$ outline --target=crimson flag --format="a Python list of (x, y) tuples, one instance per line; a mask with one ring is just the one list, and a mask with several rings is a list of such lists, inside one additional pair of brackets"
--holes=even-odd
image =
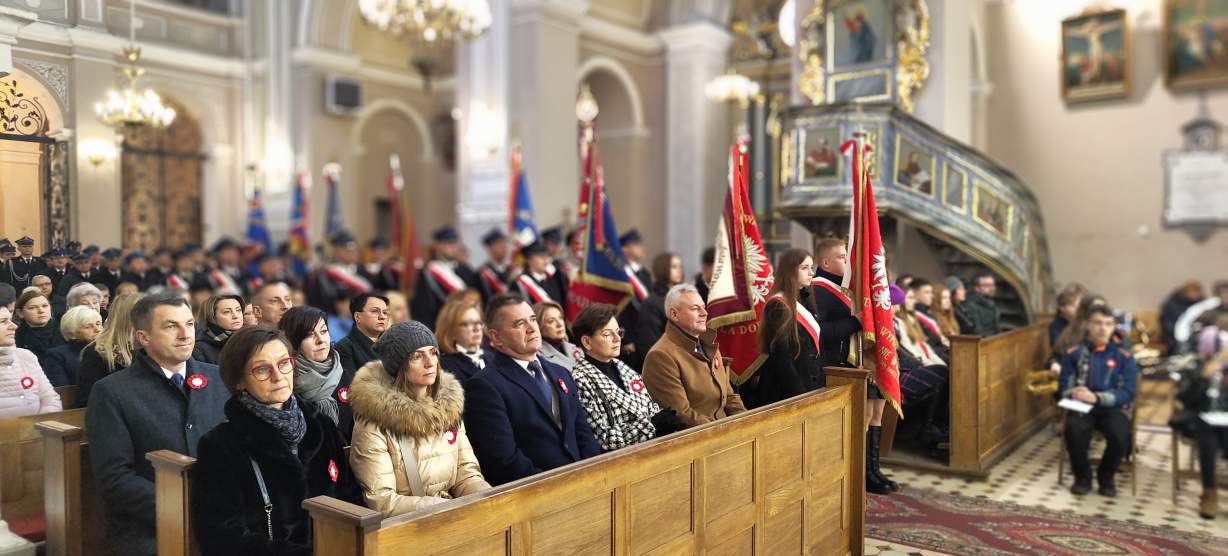
[[(845, 273), (845, 286), (851, 290), (853, 306), (860, 307), (865, 342), (872, 343), (874, 348), (873, 368), (876, 386), (902, 418), (900, 376), (885, 253), (880, 234), (878, 218), (869, 168), (872, 164), (871, 149), (861, 138), (845, 141), (841, 146), (841, 153), (850, 159), (853, 194), (848, 251), (849, 255), (850, 271)], [(860, 358), (862, 351), (857, 351), (850, 356)], [(854, 349), (858, 348), (858, 342), (854, 342)]]
[(417, 269), (417, 245), (409, 196), (406, 191), (398, 154), (394, 153), (390, 155), (390, 172), (386, 185), (390, 201), (390, 222), (391, 226), (390, 241), (399, 255), (398, 264), (393, 267), (399, 274), (399, 289), (406, 295), (412, 297), (413, 287)]
[(759, 351), (758, 331), (766, 296), (774, 282), (773, 273), (749, 199), (748, 188), (748, 161), (745, 139), (731, 147), (729, 162), (729, 181), (723, 217), (718, 228), (713, 275), (707, 306), (709, 315), (708, 327), (718, 332), (717, 340), (722, 355), (730, 358), (730, 380), (735, 384), (741, 384), (750, 378), (768, 356)]

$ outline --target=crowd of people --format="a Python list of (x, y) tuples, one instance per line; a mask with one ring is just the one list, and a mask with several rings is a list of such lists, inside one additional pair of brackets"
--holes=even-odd
[[(207, 254), (193, 246), (157, 250), (151, 262), (141, 253), (70, 244), (34, 258), (30, 237), (0, 248), (0, 417), (61, 411), (54, 387), (74, 385), (85, 412), (91, 466), (108, 503), (108, 536), (135, 554), (155, 553), (153, 469), (143, 455), (164, 448), (198, 458), (190, 510), (202, 554), (310, 553), (310, 525), (300, 501), (324, 494), (395, 516), (822, 388), (825, 366), (847, 366), (857, 354), (861, 315), (840, 283), (850, 269), (844, 241), (821, 239), (812, 251), (791, 248), (778, 256), (760, 327), (760, 348), (767, 358), (748, 380), (735, 387), (707, 319), (706, 299), (714, 252), (704, 252), (701, 272), (687, 280), (680, 257), (665, 252), (646, 264), (640, 235), (632, 230), (621, 238), (637, 292), (623, 308), (596, 303), (568, 321), (561, 303), (577, 264), (578, 238), (549, 230), (513, 258), (509, 237), (495, 229), (483, 238), (489, 262), (471, 269), (454, 229), (434, 232), (430, 260), (419, 267), (410, 301), (396, 291), (402, 270), (378, 241), (368, 245), (368, 263), (360, 264), (357, 242), (345, 231), (331, 237), (328, 261), (299, 277), (279, 254), (245, 253), (235, 241), (221, 240)], [(890, 289), (904, 406), (912, 419), (898, 438), (940, 456), (949, 446), (948, 380), (951, 336), (995, 334), (1002, 330), (992, 274), (979, 274), (967, 283), (950, 276), (938, 283), (905, 274)], [(1092, 429), (1103, 431), (1109, 443), (1097, 474), (1101, 494), (1114, 496), (1113, 475), (1126, 450), (1137, 370), (1106, 301), (1077, 287), (1063, 290), (1051, 334), (1061, 397), (1085, 402), (1091, 410), (1066, 417), (1065, 436), (1076, 478), (1072, 493), (1087, 494), (1092, 480), (1087, 454)], [(900, 489), (878, 463), (886, 397), (873, 384), (867, 394), (866, 491), (885, 495)], [(1207, 376), (1206, 403), (1221, 404), (1210, 392), (1223, 382), (1225, 350), (1217, 348), (1219, 365)], [(1227, 440), (1222, 428), (1198, 427), (1210, 455)]]

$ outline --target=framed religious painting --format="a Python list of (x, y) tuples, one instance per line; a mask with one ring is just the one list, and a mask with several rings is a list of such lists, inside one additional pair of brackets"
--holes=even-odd
[(830, 41), (833, 69), (843, 69), (873, 64), (887, 61), (891, 55), (892, 9), (888, 0), (836, 0), (832, 2), (830, 25), (831, 30)]
[(1061, 21), (1061, 79), (1063, 99), (1068, 103), (1125, 97), (1129, 94), (1131, 83), (1130, 36), (1125, 9), (1090, 10)]
[(834, 178), (838, 179), (840, 175), (841, 159), (839, 152), (841, 133), (839, 126), (824, 127), (803, 129), (802, 153), (802, 175), (803, 181)]
[(895, 173), (893, 181), (895, 185), (928, 196), (933, 196), (935, 191), (935, 174), (936, 162), (934, 156), (897, 132), (893, 167)]
[(1165, 83), (1172, 89), (1178, 90), (1195, 89), (1228, 85), (1228, 0), (1165, 0), (1163, 8), (1163, 25), (1161, 31), (1164, 48), (1165, 68)]
[(990, 188), (987, 184), (978, 181), (974, 183), (973, 192), (973, 205), (974, 209), (973, 216), (976, 221), (989, 228), (1003, 238), (1010, 240), (1010, 225), (1014, 207), (1009, 204), (1004, 198)]
[(944, 161), (943, 186), (943, 203), (947, 206), (961, 213), (965, 213), (967, 206), (967, 192), (968, 178), (966, 173), (948, 162)]

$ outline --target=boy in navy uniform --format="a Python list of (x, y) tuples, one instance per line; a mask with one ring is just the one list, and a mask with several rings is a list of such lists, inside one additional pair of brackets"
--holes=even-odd
[(1120, 463), (1130, 446), (1130, 419), (1135, 395), (1138, 369), (1133, 357), (1112, 338), (1116, 323), (1112, 310), (1106, 306), (1095, 306), (1091, 310), (1087, 326), (1087, 340), (1073, 347), (1062, 357), (1059, 381), (1062, 397), (1084, 402), (1094, 406), (1088, 413), (1066, 411), (1064, 423), (1064, 437), (1076, 480), (1070, 489), (1073, 494), (1082, 495), (1091, 491), (1091, 470), (1088, 458), (1089, 447), (1093, 431), (1099, 430), (1106, 438), (1106, 448), (1097, 471), (1099, 493), (1107, 497), (1115, 497), (1114, 476)]
[(511, 279), (511, 269), (507, 260), (510, 253), (510, 241), (505, 232), (499, 228), (493, 228), (481, 238), (487, 253), (487, 260), (478, 270), (480, 290), (484, 304), (496, 295), (508, 292)]

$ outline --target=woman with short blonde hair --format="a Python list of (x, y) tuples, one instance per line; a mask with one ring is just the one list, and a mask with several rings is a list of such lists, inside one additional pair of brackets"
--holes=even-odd
[(66, 342), (49, 350), (44, 357), (43, 366), (44, 373), (55, 387), (77, 384), (81, 355), (85, 347), (99, 336), (103, 329), (101, 315), (89, 305), (79, 305), (69, 309), (60, 320), (60, 330)]

